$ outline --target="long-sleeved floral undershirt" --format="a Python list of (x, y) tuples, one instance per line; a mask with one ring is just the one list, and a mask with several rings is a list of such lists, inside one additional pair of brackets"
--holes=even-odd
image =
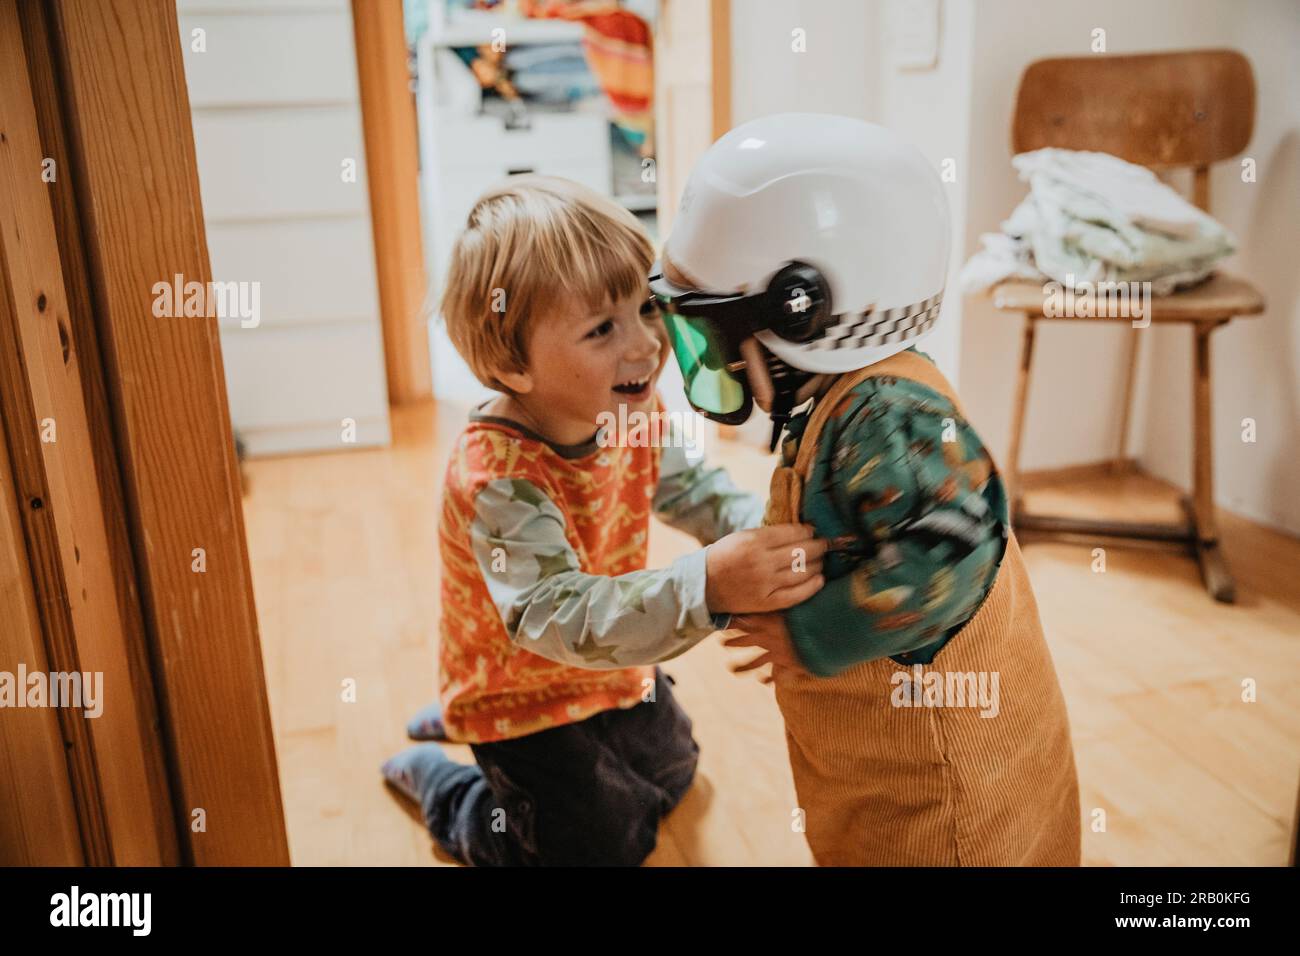
[(480, 742), (514, 737), (582, 719), (601, 710), (635, 705), (653, 685), (652, 664), (680, 654), (724, 623), (709, 612), (705, 600), (705, 554), (702, 548), (684, 555), (665, 568), (645, 570), (650, 514), (705, 543), (761, 522), (762, 504), (756, 497), (736, 489), (722, 469), (710, 468), (674, 427), (667, 427), (656, 442), (630, 440), (625, 447), (603, 447), (596, 440), (577, 446), (557, 446), (516, 422), (476, 413), (458, 441), (447, 474), (440, 539), (443, 562), (441, 684), (445, 723), (452, 739)]

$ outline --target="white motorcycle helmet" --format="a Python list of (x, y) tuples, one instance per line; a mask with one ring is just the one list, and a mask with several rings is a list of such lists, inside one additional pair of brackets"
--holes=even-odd
[(650, 288), (660, 302), (692, 407), (713, 420), (736, 425), (749, 417), (753, 404), (738, 345), (751, 334), (768, 350), (774, 388), (774, 442), (799, 385), (815, 373), (841, 373), (868, 366), (912, 345), (930, 329), (939, 313), (948, 265), (949, 223), (945, 192), (936, 171), (914, 146), (885, 128), (856, 119), (826, 114), (789, 113), (766, 116), (734, 128), (710, 147), (690, 175), (663, 256), (693, 285), (686, 288), (665, 278), (661, 262), (652, 269)]

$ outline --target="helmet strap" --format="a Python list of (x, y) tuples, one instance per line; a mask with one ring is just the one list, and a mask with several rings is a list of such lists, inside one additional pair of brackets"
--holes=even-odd
[(813, 377), (812, 373), (805, 372), (789, 365), (765, 348), (768, 373), (773, 387), (773, 394), (770, 415), (773, 427), (769, 447), (769, 453), (775, 451), (785, 426), (791, 418), (798, 390)]
[(772, 423), (772, 429), (769, 446), (769, 453), (774, 452), (779, 442), (781, 434), (791, 417), (790, 412), (793, 406), (793, 395), (783, 395), (775, 397), (770, 415)]

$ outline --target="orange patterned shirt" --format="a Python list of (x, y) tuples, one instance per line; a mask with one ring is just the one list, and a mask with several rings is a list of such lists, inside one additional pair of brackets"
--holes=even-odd
[[(450, 739), (478, 743), (521, 736), (590, 717), (598, 711), (633, 706), (654, 682), (654, 667), (639, 666), (616, 670), (586, 670), (542, 657), (514, 643), (493, 600), (471, 538), (478, 495), (493, 481), (521, 481), (544, 496), (563, 514), (564, 533), (582, 571), (592, 575), (619, 575), (645, 567), (651, 503), (659, 474), (659, 454), (654, 447), (599, 449), (572, 459), (515, 426), (479, 416), (461, 435), (448, 466), (439, 535), (442, 558), (441, 684), (443, 716)], [(513, 561), (507, 543), (488, 553), (503, 564)]]
[(670, 441), (618, 447), (553, 445), (517, 423), (476, 413), (456, 444), (447, 469), (439, 534), (442, 564), (440, 682), (444, 721), (450, 740), (478, 743), (517, 737), (584, 719), (603, 710), (632, 707), (653, 688), (653, 663), (679, 654), (717, 628), (704, 602), (704, 549), (685, 555), (663, 570), (644, 570), (651, 513), (708, 543), (730, 530), (759, 524), (762, 504), (731, 486), (721, 469), (706, 470), (700, 457)]

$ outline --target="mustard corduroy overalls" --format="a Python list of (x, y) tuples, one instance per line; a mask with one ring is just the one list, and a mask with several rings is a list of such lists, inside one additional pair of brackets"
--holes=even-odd
[[(829, 678), (800, 674), (779, 674), (774, 691), (785, 721), (790, 761), (811, 851), (820, 865), (1074, 866), (1081, 862), (1081, 825), (1077, 779), (1066, 708), (1017, 540), (1011, 533), (991, 591), (977, 612), (928, 664), (905, 668), (887, 657), (859, 664)], [(776, 469), (765, 523), (801, 521), (802, 489), (810, 474), (821, 429), (839, 400), (865, 378), (885, 375), (917, 381), (948, 398), (961, 411), (953, 389), (934, 365), (913, 351), (904, 351), (858, 371), (842, 374), (814, 407), (792, 466)], [(1000, 701), (996, 716), (983, 717), (977, 707), (894, 706), (899, 671), (997, 674)]]

